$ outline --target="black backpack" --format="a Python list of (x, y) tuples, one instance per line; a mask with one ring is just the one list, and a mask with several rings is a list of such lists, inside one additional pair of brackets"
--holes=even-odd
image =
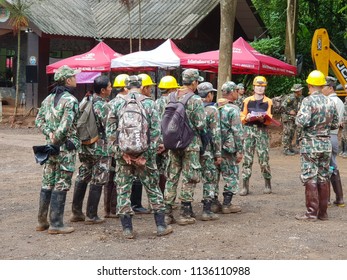
[(185, 95), (182, 101), (177, 101), (177, 92), (174, 92), (169, 95), (169, 102), (165, 108), (161, 123), (161, 126), (163, 141), (165, 148), (169, 150), (182, 150), (186, 148), (191, 142), (194, 136), (194, 130), (190, 127), (185, 110), (185, 106), (188, 101), (195, 93), (189, 93)]

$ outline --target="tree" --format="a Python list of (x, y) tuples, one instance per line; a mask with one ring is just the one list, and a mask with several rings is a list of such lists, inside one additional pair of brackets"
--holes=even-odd
[(142, 48), (141, 44), (142, 34), (142, 28), (141, 30), (142, 24), (142, 16), (141, 18), (142, 11), (141, 4), (141, 0), (139, 0), (139, 4), (138, 2), (139, 8), (139, 51), (141, 51), (141, 46)]
[(13, 123), (14, 123), (17, 115), (19, 99), (19, 90), (20, 72), (20, 68), (21, 38), (21, 28), (27, 28), (29, 24), (28, 16), (30, 12), (29, 11), (31, 4), (29, 1), (21, 0), (12, 1), (12, 5), (5, 0), (0, 0), (0, 5), (6, 8), (10, 13), (9, 23), (13, 30), (13, 34), (17, 34), (17, 55), (16, 84), (15, 105), (13, 117)]
[(129, 52), (132, 53), (132, 34), (131, 17), (131, 9), (134, 3), (134, 0), (119, 0), (121, 4), (125, 6), (127, 9), (128, 15), (129, 33), (129, 37), (130, 47)]
[(296, 65), (296, 44), (297, 22), (297, 15), (298, 9), (297, 0), (287, 0), (287, 10), (286, 31), (286, 36), (285, 55), (288, 63), (292, 65)]
[(220, 96), (220, 89), (223, 83), (231, 79), (231, 76), (232, 46), (234, 30), (235, 17), (237, 4), (237, 0), (221, 0), (220, 3), (221, 18), (220, 31), (219, 55), (218, 78), (218, 94), (217, 98), (221, 97)]

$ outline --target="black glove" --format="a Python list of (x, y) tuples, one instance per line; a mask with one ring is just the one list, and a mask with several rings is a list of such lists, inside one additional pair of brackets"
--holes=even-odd
[(33, 149), (35, 157), (36, 162), (41, 164), (42, 165), (48, 160), (50, 155), (58, 155), (60, 150), (60, 147), (56, 145), (52, 145), (48, 144), (48, 145), (37, 146), (33, 146)]
[(69, 151), (76, 150), (76, 146), (74, 145), (72, 141), (68, 140), (65, 142), (66, 149)]
[(206, 150), (206, 148), (211, 141), (212, 140), (212, 136), (210, 132), (208, 131), (207, 133), (203, 132), (200, 132), (200, 136), (202, 144), (202, 147), (200, 149), (200, 155), (203, 155)]

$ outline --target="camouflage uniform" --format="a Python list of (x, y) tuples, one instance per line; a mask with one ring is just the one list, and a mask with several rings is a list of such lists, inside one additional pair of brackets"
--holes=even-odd
[(235, 104), (241, 111), (243, 103), (246, 98), (247, 97), (243, 94), (244, 95), (239, 95), (238, 99), (233, 102), (234, 106)]
[(295, 93), (292, 93), (285, 97), (283, 102), (282, 103), (283, 112), (281, 117), (283, 125), (282, 143), (283, 149), (286, 152), (293, 151), (292, 147), (292, 143), (296, 129), (295, 120), (296, 115), (291, 115), (289, 111), (293, 111), (297, 112), (300, 107), (300, 105), (302, 100), (302, 96), (295, 97)]
[(347, 157), (347, 97), (345, 97), (344, 106), (344, 112), (342, 125), (341, 138), (341, 151), (340, 156), (345, 157), (343, 158)]

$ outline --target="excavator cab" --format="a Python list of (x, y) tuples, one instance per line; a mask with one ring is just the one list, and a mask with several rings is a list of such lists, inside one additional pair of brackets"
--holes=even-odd
[[(331, 69), (334, 74), (341, 84), (343, 89), (347, 81), (347, 61), (337, 53), (333, 50), (330, 47), (331, 42), (330, 42), (327, 30), (323, 28), (316, 30), (313, 37), (311, 47), (311, 53), (312, 59), (316, 69), (322, 72), (326, 76), (328, 76), (329, 68)], [(336, 90), (337, 96), (347, 96), (346, 92), (343, 90)]]

